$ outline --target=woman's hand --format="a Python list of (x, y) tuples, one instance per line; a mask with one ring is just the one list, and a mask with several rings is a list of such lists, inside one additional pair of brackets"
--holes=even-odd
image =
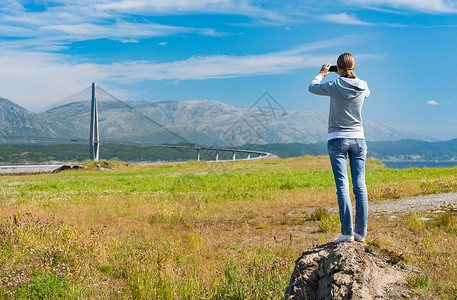
[(329, 69), (331, 65), (327, 63), (322, 66), (320, 71), (318, 75), (322, 77), (324, 77), (330, 73)]

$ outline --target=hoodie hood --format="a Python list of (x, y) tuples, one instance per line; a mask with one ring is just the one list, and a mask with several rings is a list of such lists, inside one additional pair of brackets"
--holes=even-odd
[(350, 100), (355, 98), (359, 96), (363, 93), (368, 90), (367, 83), (364, 81), (358, 78), (353, 79), (342, 77), (340, 77), (340, 78), (336, 80), (336, 88), (343, 98)]

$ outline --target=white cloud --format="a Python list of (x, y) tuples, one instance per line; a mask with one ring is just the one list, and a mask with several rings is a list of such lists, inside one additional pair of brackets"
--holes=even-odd
[[(216, 78), (227, 78), (279, 74), (283, 74), (298, 70), (305, 68), (316, 68), (316, 72), (324, 62), (335, 61), (338, 56), (319, 56), (293, 50), (257, 55), (235, 56), (224, 55), (206, 56), (194, 56), (184, 60), (162, 63), (153, 63), (146, 61), (139, 61), (124, 63), (117, 63), (101, 66), (107, 73), (111, 74), (109, 80), (125, 83), (146, 80), (200, 80)], [(378, 58), (372, 55), (362, 55), (357, 55), (358, 60)]]
[(179, 80), (240, 77), (267, 74), (279, 74), (306, 67), (319, 67), (326, 58), (305, 55), (278, 55), (272, 54), (245, 56), (210, 56), (206, 57), (196, 56), (185, 60), (163, 63), (156, 63), (148, 61), (135, 61), (123, 63), (104, 64), (84, 63), (68, 63), (66, 58), (58, 54), (38, 52), (23, 52), (7, 50), (0, 51), (0, 65), (9, 72), (0, 72), (0, 85), (1, 95), (23, 106), (34, 109), (47, 106), (87, 86), (92, 82), (99, 82), (104, 86), (119, 83), (130, 83), (151, 80)]
[(273, 20), (284, 20), (284, 17), (279, 13), (261, 8), (259, 5), (254, 5), (252, 0), (118, 0), (120, 1), (100, 2), (94, 5), (96, 9), (106, 12), (129, 13), (141, 12), (141, 14), (160, 15), (191, 13), (229, 14), (238, 15), (243, 15), (257, 18), (261, 18)]
[[(108, 64), (82, 63), (73, 62), (72, 58), (63, 54), (38, 51), (21, 50), (0, 46), (0, 64), (5, 71), (0, 73), (0, 95), (28, 108), (34, 109), (48, 106), (53, 103), (87, 86), (92, 82), (97, 82), (106, 87), (122, 84), (153, 80), (201, 80), (213, 78), (226, 78), (276, 74), (283, 74), (309, 67), (316, 68), (316, 72), (323, 62), (335, 60), (337, 55), (331, 56), (317, 56), (310, 54), (310, 50), (329, 47), (338, 44), (343, 45), (351, 37), (342, 37), (341, 39), (325, 41), (303, 45), (284, 51), (256, 55), (234, 56), (229, 55), (193, 56), (183, 60), (159, 63), (150, 61), (117, 62)], [(357, 55), (358, 59), (363, 59), (364, 55)]]
[[(0, 87), (1, 95), (30, 108), (42, 107), (67, 96), (94, 81), (101, 82), (112, 86), (128, 77), (133, 81), (166, 79), (175, 80), (217, 78), (261, 74), (268, 74), (285, 72), (304, 58), (283, 54), (275, 55), (271, 54), (256, 56), (197, 56), (176, 62), (158, 63), (147, 61), (118, 62), (110, 64), (78, 63), (71, 56), (62, 54), (68, 45), (74, 42), (106, 38), (123, 42), (136, 42), (145, 38), (177, 35), (186, 33), (210, 36), (220, 36), (225, 34), (210, 28), (186, 27), (153, 23), (148, 16), (177, 14), (228, 14), (248, 16), (252, 19), (276, 21), (284, 19), (280, 14), (262, 8), (260, 4), (254, 4), (254, 0), (82, 0), (54, 0), (54, 6), (43, 0), (43, 9), (31, 11), (24, 6), (25, 1), (3, 1), (0, 16), (0, 31), (2, 35), (0, 42), (0, 64), (4, 72), (0, 72)], [(251, 66), (251, 71), (241, 64)]]
[(145, 80), (198, 80), (216, 78), (226, 78), (286, 73), (290, 71), (312, 66), (317, 67), (322, 64), (323, 58), (310, 56), (311, 55), (284, 56), (272, 54), (266, 54), (264, 55), (238, 56), (228, 56), (224, 55), (210, 56), (197, 56), (184, 60), (165, 63), (135, 62), (121, 64), (117, 63), (103, 66), (106, 70), (110, 70), (114, 80), (121, 82), (131, 82)]
[(68, 59), (62, 55), (35, 51), (25, 51), (6, 49), (0, 49), (0, 64), (5, 71), (0, 73), (0, 95), (28, 108), (34, 109), (47, 106), (52, 103), (64, 98), (73, 92), (80, 90), (99, 78), (103, 78), (108, 76), (103, 70), (98, 68), (96, 64), (71, 64), (65, 61)]
[(96, 8), (102, 10), (133, 11), (131, 10), (140, 11), (147, 10), (157, 12), (168, 12), (166, 13), (181, 11), (199, 11), (213, 9), (211, 8), (227, 5), (231, 5), (233, 1), (225, 0), (151, 0), (118, 0), (120, 1), (102, 2), (96, 4)]
[(416, 10), (429, 13), (457, 13), (457, 5), (456, 1), (450, 0), (341, 0), (344, 2), (351, 4), (362, 5), (366, 6), (368, 5), (390, 7), (398, 9), (403, 9), (403, 8)]
[(439, 105), (437, 104), (439, 103), (434, 100), (430, 100), (426, 102), (426, 104), (431, 105)]
[[(18, 38), (8, 42), (18, 47), (48, 47), (62, 45), (77, 41), (82, 41), (106, 38), (121, 41), (163, 36), (170, 36), (183, 33), (191, 33), (210, 36), (223, 35), (210, 28), (195, 28), (178, 26), (174, 26), (142, 22), (128, 22), (123, 20), (107, 21), (101, 24), (100, 20), (92, 22), (90, 19), (84, 20), (68, 20), (63, 22), (52, 20), (46, 23), (42, 22), (39, 26), (33, 25), (38, 22), (23, 19), (19, 22), (13, 22), (9, 24), (3, 24), (0, 19), (0, 27), (3, 37), (11, 37)], [(4, 40), (1, 44), (8, 44)]]
[(161, 42), (157, 45), (161, 46), (165, 46), (169, 43), (165, 42)]
[(148, 16), (177, 14), (193, 14), (197, 13), (242, 15), (265, 22), (282, 21), (286, 18), (272, 10), (263, 9), (261, 6), (252, 4), (250, 0), (121, 0), (117, 1), (107, 0), (79, 1), (59, 0), (57, 6), (50, 6), (40, 11), (27, 11), (18, 1), (12, 1), (2, 4), (2, 11), (0, 15), (0, 30), (2, 37), (15, 38), (13, 42), (17, 47), (41, 49), (45, 47), (59, 47), (73, 42), (106, 38), (126, 42), (134, 42), (144, 38), (164, 36), (170, 36), (185, 33), (219, 37), (226, 34), (217, 31), (213, 28), (176, 26), (151, 22)]
[[(17, 1), (9, 1), (3, 5), (0, 20), (0, 30), (4, 39), (0, 41), (0, 65), (3, 69), (0, 73), (0, 95), (29, 108), (45, 107), (94, 82), (98, 82), (103, 86), (115, 86), (119, 83), (126, 83), (153, 80), (202, 80), (212, 78), (226, 78), (286, 73), (308, 67), (320, 67), (324, 61), (334, 61), (337, 57), (315, 56), (309, 52), (322, 48), (348, 44), (352, 37), (348, 36), (337, 39), (311, 43), (283, 51), (256, 55), (235, 56), (229, 55), (193, 56), (182, 60), (167, 62), (139, 61), (117, 62), (101, 64), (77, 62), (63, 51), (67, 45), (73, 42), (106, 38), (126, 42), (135, 42), (143, 38), (169, 36), (184, 33), (217, 36), (222, 34), (211, 28), (196, 28), (149, 23), (146, 19), (129, 19), (129, 13), (139, 12), (152, 15), (190, 13), (209, 13), (234, 14), (277, 21), (284, 19), (281, 15), (254, 5), (254, 0), (129, 0), (112, 1), (108, 0), (56, 0), (60, 5), (49, 7), (44, 11), (29, 12)], [(343, 18), (355, 22), (356, 18), (343, 14)], [(166, 45), (165, 41), (158, 45)]]
[(64, 1), (59, 1), (62, 5), (47, 8), (46, 10), (29, 12), (23, 7), (17, 3), (12, 1), (5, 3), (0, 16), (0, 29), (2, 37), (15, 38), (15, 42), (18, 46), (22, 38), (25, 47), (37, 46), (61, 45), (67, 43), (104, 38), (125, 41), (131, 39), (165, 36), (169, 36), (182, 33), (191, 33), (212, 36), (218, 36), (223, 35), (212, 28), (197, 28), (159, 24), (140, 18), (129, 16), (123, 11), (102, 10), (97, 8), (98, 6), (119, 3), (100, 0), (90, 1)]
[(106, 25), (102, 25), (86, 23), (78, 24), (53, 25), (40, 27), (40, 30), (53, 31), (57, 32), (55, 38), (64, 41), (80, 41), (107, 38), (115, 40), (129, 39), (144, 38), (175, 35), (179, 33), (192, 32), (199, 33), (205, 35), (212, 35), (209, 31), (203, 29), (175, 26), (171, 26), (156, 24), (152, 24), (130, 23), (122, 21), (115, 22), (117, 23)]
[(320, 18), (326, 21), (339, 24), (356, 25), (371, 25), (370, 23), (364, 22), (359, 20), (355, 17), (353, 15), (349, 15), (345, 13), (340, 13), (342, 14), (335, 14), (325, 15)]

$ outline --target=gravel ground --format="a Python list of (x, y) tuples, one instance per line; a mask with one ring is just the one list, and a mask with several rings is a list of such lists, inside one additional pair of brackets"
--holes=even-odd
[(446, 193), (431, 195), (406, 198), (391, 201), (379, 204), (369, 204), (369, 212), (381, 213), (390, 212), (388, 213), (397, 212), (403, 212), (422, 211), (426, 212), (430, 211), (434, 212), (442, 210), (443, 206), (455, 209), (457, 209), (457, 193)]

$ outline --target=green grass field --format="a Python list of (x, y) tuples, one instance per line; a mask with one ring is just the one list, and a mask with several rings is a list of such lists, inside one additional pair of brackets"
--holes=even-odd
[[(147, 166), (103, 162), (111, 167), (111, 171), (99, 171), (92, 166), (87, 170), (44, 175), (0, 177), (0, 299), (282, 299), (297, 257), (305, 249), (330, 241), (339, 234), (339, 217), (328, 209), (336, 206), (335, 188), (328, 158), (323, 156), (224, 163), (189, 162), (184, 164)], [(415, 294), (454, 300), (457, 296), (457, 213), (450, 208), (442, 208), (443, 212), (435, 214), (421, 214), (412, 212), (408, 214), (370, 215), (368, 242), (370, 246), (424, 270), (424, 275), (407, 279)], [(375, 203), (410, 196), (457, 191), (457, 168), (389, 170), (373, 158), (367, 161), (367, 181), (370, 202)]]

